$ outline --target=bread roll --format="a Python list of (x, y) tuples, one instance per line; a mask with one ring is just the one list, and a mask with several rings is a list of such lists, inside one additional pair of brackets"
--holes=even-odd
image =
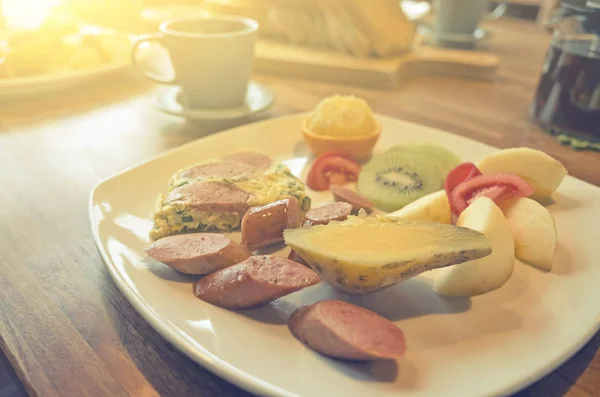
[(414, 27), (402, 10), (398, 0), (206, 0), (205, 5), (211, 12), (242, 15), (258, 20), (261, 26), (260, 36), (286, 43), (330, 50), (362, 57), (386, 57), (401, 54), (410, 50), (414, 36)]

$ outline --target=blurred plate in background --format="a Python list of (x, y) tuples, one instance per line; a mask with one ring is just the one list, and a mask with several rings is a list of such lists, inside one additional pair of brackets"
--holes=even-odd
[[(109, 29), (92, 26), (83, 26), (81, 31), (92, 36), (98, 37), (102, 50), (109, 55), (110, 60), (104, 63), (85, 65), (70, 69), (67, 64), (62, 68), (57, 68), (49, 72), (33, 73), (23, 76), (13, 77), (0, 77), (0, 98), (6, 99), (27, 96), (31, 96), (69, 89), (91, 81), (100, 77), (128, 69), (131, 65), (130, 49), (135, 39), (134, 35)], [(45, 61), (45, 57), (40, 53), (35, 45), (30, 45), (34, 49), (19, 48), (21, 58), (30, 64)], [(1, 38), (3, 42), (7, 43), (6, 31), (5, 36)], [(54, 51), (50, 50), (49, 55), (56, 55)]]

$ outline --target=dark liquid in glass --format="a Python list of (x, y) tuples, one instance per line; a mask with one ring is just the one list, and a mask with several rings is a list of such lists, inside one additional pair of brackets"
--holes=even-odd
[(544, 64), (532, 109), (532, 116), (542, 128), (554, 134), (566, 134), (577, 138), (600, 142), (600, 53), (594, 53), (589, 42), (568, 41), (556, 43), (550, 47)]

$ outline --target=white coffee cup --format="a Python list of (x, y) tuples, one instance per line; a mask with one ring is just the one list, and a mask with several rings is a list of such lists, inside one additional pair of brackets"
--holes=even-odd
[[(185, 105), (193, 109), (220, 109), (237, 107), (244, 104), (253, 66), (255, 41), (259, 24), (252, 19), (230, 16), (221, 16), (217, 17), (195, 17), (174, 19), (160, 24), (159, 33), (142, 36), (132, 48), (134, 62), (145, 76), (159, 83), (180, 85)], [(160, 76), (145, 68), (137, 58), (137, 49), (143, 43), (149, 41), (157, 42), (167, 49), (175, 76), (171, 78)]]

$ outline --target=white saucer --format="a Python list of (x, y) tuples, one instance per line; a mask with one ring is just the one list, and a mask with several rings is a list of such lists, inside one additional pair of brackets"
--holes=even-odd
[(181, 88), (176, 86), (160, 87), (155, 97), (155, 104), (159, 110), (168, 114), (187, 118), (191, 120), (206, 121), (228, 120), (246, 117), (250, 116), (267, 109), (274, 103), (274, 94), (267, 88), (255, 82), (250, 82), (248, 88), (245, 104), (238, 107), (223, 109), (190, 109), (185, 107), (180, 103), (179, 98), (181, 94)]

